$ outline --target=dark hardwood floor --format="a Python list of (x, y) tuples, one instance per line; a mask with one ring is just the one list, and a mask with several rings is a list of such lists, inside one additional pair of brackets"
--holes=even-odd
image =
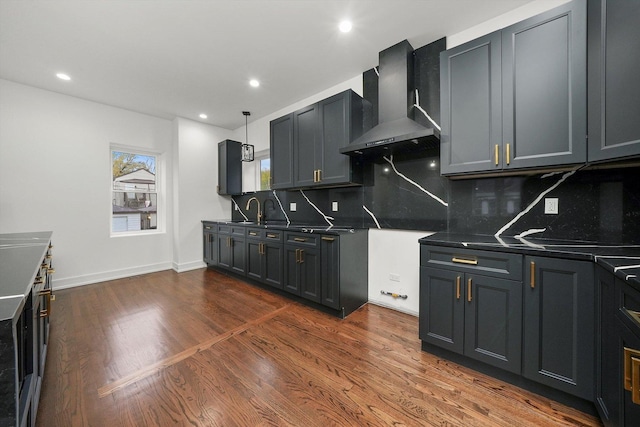
[(597, 418), (421, 351), (416, 317), (368, 304), (342, 320), (211, 270), (197, 270), (179, 274), (169, 271), (59, 291), (53, 308), (47, 364), (37, 421), (37, 426), (160, 426), (177, 425), (200, 426), (386, 426), (514, 426), (601, 426)]

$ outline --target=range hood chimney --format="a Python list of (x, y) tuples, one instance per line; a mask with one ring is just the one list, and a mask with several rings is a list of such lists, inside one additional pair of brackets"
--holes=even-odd
[(360, 157), (376, 157), (437, 146), (439, 142), (439, 131), (424, 126), (413, 120), (412, 113), (414, 108), (414, 60), (413, 49), (409, 41), (405, 40), (379, 53), (379, 76), (378, 91), (379, 95), (378, 124), (346, 147), (339, 150), (343, 154)]

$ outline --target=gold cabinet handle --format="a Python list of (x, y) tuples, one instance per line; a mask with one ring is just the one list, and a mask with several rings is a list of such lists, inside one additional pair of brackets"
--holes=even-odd
[(207, 230), (209, 230), (213, 227), (209, 226), (205, 226), (206, 231)]
[(336, 238), (324, 236), (320, 238), (324, 241), (326, 241), (333, 242), (335, 239)]
[(257, 236), (258, 234), (258, 233), (251, 231), (249, 233), (250, 236)]
[(461, 295), (461, 278), (462, 277), (458, 276), (456, 278), (456, 299), (459, 300)]
[(317, 171), (318, 181), (316, 182), (321, 182), (322, 180), (322, 176), (321, 174), (322, 172), (319, 168)]
[(470, 302), (472, 301), (472, 280), (473, 279), (469, 278), (467, 284), (467, 301)]
[(295, 236), (294, 241), (299, 242), (306, 242), (307, 240), (307, 238), (302, 238), (296, 237)]
[(510, 163), (510, 145), (508, 142), (506, 145), (506, 164), (509, 165)]
[(531, 289), (534, 289), (535, 287), (535, 263), (536, 262), (532, 261), (530, 263), (530, 285)]
[(51, 244), (49, 244), (48, 248), (51, 249), (53, 249), (55, 247)]
[(317, 170), (314, 170), (313, 173), (313, 182), (316, 183), (317, 181)]
[(47, 270), (47, 274), (54, 274), (56, 272), (54, 268), (48, 268)]
[(495, 161), (495, 165), (498, 166), (499, 164), (499, 144), (496, 144), (495, 147), (495, 155), (494, 153)]
[(304, 250), (302, 249), (300, 249), (300, 262), (301, 264), (304, 263)]
[(51, 259), (53, 256), (54, 255), (48, 254), (44, 257), (47, 259)]
[(279, 237), (275, 234), (273, 234), (267, 233), (266, 237), (269, 238), (276, 238)]
[(300, 249), (296, 249), (295, 255), (295, 259), (296, 263), (299, 263), (299, 253)]
[(467, 259), (463, 258), (453, 257), (452, 260), (452, 262), (456, 263), (472, 265), (477, 265), (478, 263), (478, 261), (474, 259)]
[(632, 402), (635, 404), (640, 405), (640, 358), (632, 357), (632, 370), (631, 374), (632, 378)]
[(49, 317), (51, 313), (52, 289), (46, 289), (39, 292), (39, 296), (46, 296), (47, 298), (47, 304), (46, 309), (41, 309), (39, 315), (41, 318), (45, 317)]

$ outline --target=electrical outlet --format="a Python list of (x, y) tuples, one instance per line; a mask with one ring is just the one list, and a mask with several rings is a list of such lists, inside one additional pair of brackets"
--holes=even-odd
[(239, 211), (239, 206), (236, 204), (234, 207), (235, 211)]
[(332, 204), (332, 210), (333, 212), (337, 212), (338, 210), (338, 203), (337, 201), (333, 201)]
[(290, 210), (291, 212), (295, 212), (297, 209), (297, 204), (295, 202), (291, 202), (290, 205)]
[(545, 198), (545, 206), (544, 213), (547, 214), (558, 214), (559, 212), (559, 199), (557, 198)]
[(398, 274), (390, 273), (389, 276), (389, 280), (391, 281), (400, 282), (400, 275)]

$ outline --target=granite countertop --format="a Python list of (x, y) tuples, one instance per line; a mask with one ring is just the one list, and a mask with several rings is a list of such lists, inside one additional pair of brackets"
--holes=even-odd
[(248, 221), (239, 221), (226, 219), (218, 220), (202, 220), (202, 222), (207, 222), (220, 224), (243, 225), (249, 227), (290, 231), (310, 233), (337, 234), (353, 233), (359, 230), (365, 230), (368, 229), (363, 227), (341, 226), (330, 226), (327, 224), (288, 224), (282, 221), (264, 222), (259, 223)]
[(498, 237), (486, 235), (461, 234), (441, 232), (419, 239), (420, 244), (431, 244), (456, 248), (476, 249), (517, 253), (525, 255), (536, 255), (593, 261), (626, 282), (640, 289), (640, 245), (620, 245), (583, 241), (576, 241), (541, 239), (530, 236), (520, 237)]
[(38, 269), (47, 251), (51, 238), (52, 232), (34, 232), (32, 233), (22, 233), (0, 234), (0, 320), (12, 319), (16, 313), (22, 306), (26, 296), (30, 293)]

